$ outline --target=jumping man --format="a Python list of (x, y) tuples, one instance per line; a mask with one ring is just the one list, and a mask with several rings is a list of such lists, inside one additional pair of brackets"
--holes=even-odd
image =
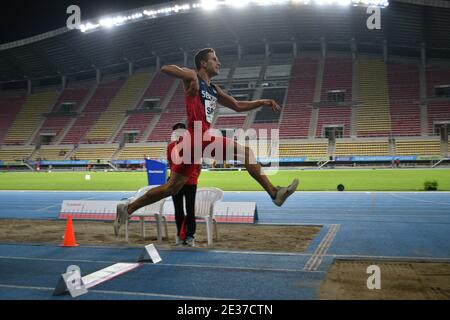
[[(210, 48), (206, 48), (199, 51), (195, 56), (196, 71), (191, 69), (174, 65), (166, 65), (161, 68), (162, 72), (182, 80), (185, 88), (185, 104), (187, 115), (187, 128), (186, 133), (183, 137), (183, 142), (191, 148), (191, 154), (203, 153), (211, 143), (222, 145), (222, 154), (226, 153), (227, 148), (232, 148), (235, 157), (242, 162), (249, 173), (266, 191), (277, 206), (281, 206), (290, 195), (295, 192), (298, 185), (298, 179), (294, 179), (288, 187), (275, 187), (261, 171), (261, 165), (257, 162), (252, 150), (248, 146), (243, 146), (232, 140), (218, 136), (213, 136), (208, 133), (213, 119), (217, 103), (238, 112), (246, 112), (261, 107), (269, 107), (274, 111), (280, 110), (280, 106), (273, 100), (267, 99), (248, 101), (239, 101), (221, 90), (218, 86), (211, 83), (211, 79), (218, 74), (221, 64), (214, 50)], [(151, 189), (145, 194), (131, 203), (118, 203), (114, 229), (116, 237), (119, 233), (119, 229), (129, 218), (131, 214), (140, 208), (175, 194), (184, 186), (196, 169), (200, 160), (198, 156), (188, 162), (184, 157), (182, 162), (174, 165), (171, 171), (171, 178), (163, 185)], [(194, 140), (194, 126), (201, 129), (201, 137), (199, 141)], [(211, 158), (215, 158), (214, 153)]]

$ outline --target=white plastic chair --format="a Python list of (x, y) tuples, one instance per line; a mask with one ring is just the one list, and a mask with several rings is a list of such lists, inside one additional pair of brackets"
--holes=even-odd
[(216, 202), (221, 200), (223, 196), (223, 191), (217, 188), (199, 188), (196, 193), (195, 212), (195, 217), (198, 219), (204, 219), (206, 223), (207, 241), (209, 248), (213, 243), (213, 234), (216, 240), (218, 236), (217, 227), (217, 223), (214, 217), (214, 206)]
[[(154, 216), (156, 221), (157, 235), (158, 242), (162, 242), (162, 223), (164, 223), (165, 235), (167, 238), (168, 236), (167, 220), (163, 213), (165, 198), (154, 203), (144, 207), (138, 210), (131, 215), (131, 217), (139, 217), (141, 222), (141, 233), (143, 238), (145, 238), (145, 217)], [(146, 186), (141, 188), (130, 198), (127, 200), (133, 201), (145, 194), (149, 190), (156, 186)], [(127, 219), (125, 226), (125, 233), (126, 241), (128, 241), (128, 228), (129, 222)]]

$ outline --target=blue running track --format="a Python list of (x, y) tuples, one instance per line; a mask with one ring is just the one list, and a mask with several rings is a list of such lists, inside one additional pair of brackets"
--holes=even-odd
[[(159, 250), (163, 262), (156, 264), (145, 264), (137, 269), (90, 289), (89, 293), (75, 299), (259, 299), (317, 299), (320, 285), (335, 258), (412, 260), (450, 262), (450, 193), (442, 192), (419, 193), (411, 192), (299, 192), (293, 195), (282, 208), (275, 207), (263, 192), (225, 192), (224, 201), (257, 201), (259, 224), (308, 225), (322, 225), (322, 229), (304, 253), (226, 251), (194, 249), (174, 250)], [(51, 296), (59, 276), (70, 265), (77, 264), (85, 275), (119, 262), (134, 262), (141, 249), (134, 247), (89, 247), (63, 248), (55, 246), (12, 244), (0, 244), (0, 299), (72, 299), (69, 295)], [(130, 196), (132, 192), (58, 192), (0, 191), (0, 219), (57, 219), (62, 200), (74, 199), (105, 200), (119, 200)]]

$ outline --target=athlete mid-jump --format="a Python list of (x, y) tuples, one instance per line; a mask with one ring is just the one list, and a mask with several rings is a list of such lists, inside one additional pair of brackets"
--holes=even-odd
[[(133, 212), (143, 207), (170, 196), (177, 194), (195, 170), (206, 148), (212, 144), (221, 146), (223, 156), (231, 148), (234, 157), (243, 162), (248, 172), (266, 191), (277, 206), (281, 206), (290, 195), (295, 192), (298, 185), (298, 179), (294, 179), (288, 187), (275, 187), (261, 171), (261, 166), (257, 161), (250, 147), (243, 146), (232, 140), (222, 137), (209, 134), (217, 103), (238, 112), (246, 112), (261, 107), (269, 107), (276, 112), (281, 108), (274, 100), (268, 99), (249, 101), (238, 101), (223, 91), (217, 86), (211, 83), (211, 79), (219, 73), (220, 63), (215, 51), (209, 47), (199, 51), (195, 56), (195, 64), (197, 71), (174, 65), (166, 65), (161, 68), (162, 72), (180, 79), (184, 82), (185, 94), (185, 104), (187, 115), (187, 130), (180, 145), (186, 155), (186, 145), (190, 150), (192, 155), (196, 154), (201, 156), (185, 157), (172, 167), (170, 179), (163, 185), (151, 189), (144, 195), (132, 202), (119, 204), (117, 210), (114, 226), (115, 235), (119, 235), (119, 230)], [(194, 127), (201, 130), (199, 137), (194, 139)], [(215, 158), (220, 152), (212, 152), (210, 157)]]

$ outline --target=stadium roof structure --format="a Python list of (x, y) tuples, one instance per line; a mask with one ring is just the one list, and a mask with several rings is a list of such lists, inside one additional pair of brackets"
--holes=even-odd
[[(389, 54), (420, 57), (421, 47), (425, 46), (427, 57), (450, 58), (450, 4), (444, 1), (400, 0), (390, 1), (389, 6), (381, 9), (381, 30), (369, 30), (365, 23), (370, 16), (365, 6), (353, 6), (305, 5), (306, 0), (286, 1), (286, 5), (234, 7), (222, 7), (218, 10), (183, 10), (161, 15), (157, 18), (140, 19), (111, 28), (100, 28), (91, 32), (82, 32), (78, 29), (70, 30), (65, 27), (30, 38), (0, 45), (0, 83), (60, 77), (64, 75), (74, 75), (116, 68), (126, 68), (131, 61), (137, 67), (155, 65), (158, 58), (161, 63), (172, 61), (183, 61), (183, 57), (192, 55), (197, 49), (207, 46), (216, 48), (219, 54), (236, 54), (239, 45), (245, 53), (263, 53), (267, 45), (273, 53), (290, 53), (295, 42), (299, 50), (320, 50), (323, 41), (329, 50), (350, 52), (352, 45), (359, 53), (382, 53), (382, 43), (387, 44)], [(157, 10), (159, 6), (150, 6), (139, 10)], [(132, 10), (120, 14), (133, 14)], [(173, 1), (171, 5), (182, 4)], [(297, 6), (294, 2), (304, 3)]]

